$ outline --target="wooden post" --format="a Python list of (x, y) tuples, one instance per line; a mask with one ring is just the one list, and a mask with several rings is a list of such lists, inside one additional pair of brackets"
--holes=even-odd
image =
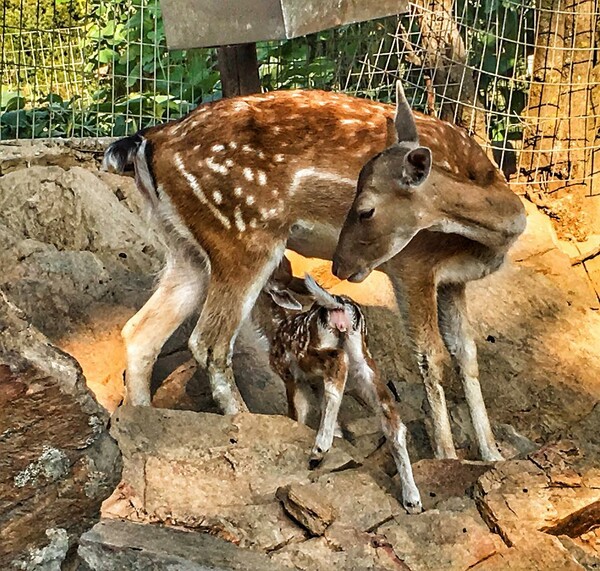
[(222, 92), (224, 97), (230, 97), (260, 92), (260, 84), (258, 70), (258, 63), (255, 43), (250, 43), (230, 46), (222, 46), (218, 48), (218, 63), (220, 72), (222, 87)]

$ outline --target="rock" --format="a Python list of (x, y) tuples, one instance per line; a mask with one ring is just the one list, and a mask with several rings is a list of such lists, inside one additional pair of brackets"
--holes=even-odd
[(323, 535), (325, 531), (335, 518), (334, 510), (332, 506), (326, 501), (310, 486), (293, 484), (277, 489), (277, 498), (280, 499), (285, 510), (293, 519), (315, 536)]
[(144, 525), (113, 520), (99, 522), (92, 530), (82, 536), (78, 554), (93, 571), (148, 571), (173, 569), (179, 571), (282, 571), (283, 567), (269, 559), (266, 555), (248, 550), (244, 550), (226, 541), (206, 534), (182, 531), (157, 525)]
[(377, 533), (382, 535), (388, 540), (397, 556), (413, 571), (455, 571), (469, 569), (480, 561), (485, 560), (505, 547), (499, 536), (491, 532), (481, 518), (474, 503), (468, 500), (461, 500), (450, 509), (432, 509), (415, 516), (403, 514), (396, 516), (393, 520), (377, 529)]
[(107, 416), (88, 391), (79, 365), (69, 356), (50, 344), (49, 340), (26, 321), (23, 313), (5, 298), (0, 291), (0, 567), (7, 568), (11, 563), (19, 569), (59, 570), (64, 556), (80, 534), (97, 521), (101, 503), (112, 491), (120, 476), (120, 454), (115, 443), (106, 432)]
[(546, 571), (550, 570), (571, 571), (584, 571), (584, 567), (574, 560), (568, 552), (556, 538), (551, 538), (540, 533), (534, 533), (527, 544), (500, 551), (494, 554), (487, 559), (470, 568), (477, 571)]
[(11, 235), (14, 245), (11, 251), (0, 251), (0, 262), (3, 268), (0, 284), (13, 302), (26, 311), (33, 324), (56, 340), (68, 334), (75, 324), (90, 319), (99, 302), (134, 307), (147, 297), (153, 275), (160, 267), (155, 256), (160, 245), (158, 238), (136, 216), (123, 206), (109, 188), (90, 172), (77, 166), (66, 171), (58, 167), (34, 167), (13, 172), (0, 178), (0, 195), (3, 205), (0, 220), (5, 232)]
[(285, 417), (245, 414), (229, 417), (205, 413), (165, 410), (142, 407), (121, 407), (113, 417), (112, 432), (118, 441), (125, 460), (122, 484), (111, 500), (112, 505), (105, 515), (124, 516), (137, 521), (167, 522), (188, 527), (210, 530), (240, 544), (272, 549), (292, 541), (304, 539), (305, 532), (286, 516), (276, 498), (276, 490), (290, 484), (308, 484), (313, 479), (334, 469), (342, 468), (352, 461), (351, 446), (338, 441), (317, 471), (309, 471), (308, 460), (314, 440), (314, 431)]
[(552, 525), (542, 528), (541, 531), (557, 536), (565, 535), (571, 538), (578, 537), (600, 526), (600, 499), (576, 511), (569, 514)]
[(491, 469), (493, 465), (481, 462), (427, 459), (413, 463), (413, 473), (422, 498), (423, 507), (427, 510), (435, 507), (441, 502), (454, 497), (460, 498), (467, 497), (481, 475)]
[[(567, 485), (566, 481), (559, 477), (557, 467), (548, 463), (542, 466), (529, 460), (503, 462), (479, 478), (475, 491), (475, 496), (480, 512), (490, 527), (500, 534), (508, 546), (529, 545), (531, 536), (539, 530), (546, 530), (550, 533), (563, 533), (570, 529), (573, 534), (580, 529), (579, 535), (591, 529), (587, 516), (593, 517), (597, 509), (593, 507), (600, 499), (600, 489), (583, 485), (584, 477), (578, 477), (573, 487)], [(564, 467), (569, 475), (573, 474), (572, 468)]]
[(297, 570), (306, 571), (320, 571), (324, 569), (334, 569), (338, 571), (355, 571), (359, 570), (380, 571), (410, 571), (409, 567), (397, 556), (385, 538), (374, 534), (362, 532), (353, 528), (349, 528), (334, 522), (326, 531), (324, 537), (315, 538), (301, 543), (295, 543), (284, 547), (271, 555), (272, 560)]
[(39, 548), (29, 548), (27, 557), (19, 561), (13, 561), (14, 568), (26, 571), (61, 571), (62, 565), (66, 558), (69, 547), (69, 538), (65, 529), (59, 528), (50, 528), (45, 531), (49, 541), (45, 547)]
[(46, 141), (42, 140), (21, 141), (17, 144), (0, 144), (0, 175), (5, 175), (12, 172), (36, 166), (58, 166), (65, 169), (75, 166), (84, 166), (88, 168), (95, 168), (100, 164), (104, 149), (112, 139), (73, 139), (65, 140), (55, 139)]
[(401, 490), (384, 474), (372, 469), (356, 468), (317, 475), (313, 482), (305, 486), (321, 501), (331, 506), (335, 515), (335, 521), (344, 526), (364, 531), (370, 530), (399, 513), (404, 513), (404, 509), (396, 498), (401, 497)]

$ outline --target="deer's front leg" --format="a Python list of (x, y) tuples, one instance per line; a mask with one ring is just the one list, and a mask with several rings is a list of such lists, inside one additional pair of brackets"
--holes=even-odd
[(208, 277), (206, 272), (185, 259), (170, 257), (155, 292), (143, 307), (127, 323), (121, 331), (126, 350), (126, 388), (125, 403), (133, 405), (151, 405), (150, 383), (153, 366), (164, 344), (185, 319), (203, 305)]
[(345, 388), (348, 372), (348, 357), (343, 351), (334, 349), (328, 350), (312, 350), (302, 365), (313, 371), (317, 371), (320, 367), (323, 375), (323, 388), (320, 423), (315, 442), (309, 461), (310, 469), (317, 467), (331, 447), (334, 439), (339, 411)]
[(247, 318), (263, 286), (283, 255), (284, 247), (280, 245), (264, 255), (254, 252), (250, 253), (234, 249), (226, 259), (211, 258), (211, 279), (206, 300), (202, 314), (189, 340), (190, 350), (199, 364), (206, 367), (214, 400), (225, 414), (235, 414), (249, 411), (235, 382), (232, 366), (232, 357), (234, 344), (243, 320)]
[(472, 329), (468, 317), (464, 284), (446, 284), (439, 287), (438, 298), (439, 324), (446, 345), (455, 363), (462, 382), (481, 457), (484, 461), (499, 461), (504, 460), (497, 448), (480, 387), (477, 354), (477, 350)]
[(436, 458), (457, 459), (457, 454), (454, 445), (444, 391), (441, 383), (443, 378), (443, 363), (445, 351), (438, 325), (436, 288), (430, 276), (420, 279), (416, 276), (412, 276), (410, 284), (403, 285), (391, 276), (394, 283), (398, 304), (405, 315), (410, 336), (417, 356), (418, 364), (425, 387), (426, 397), (430, 408), (433, 427), (433, 449)]

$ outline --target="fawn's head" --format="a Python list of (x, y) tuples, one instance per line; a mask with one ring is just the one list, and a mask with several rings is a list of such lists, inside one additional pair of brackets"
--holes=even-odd
[(374, 268), (400, 252), (424, 225), (423, 214), (426, 209), (421, 187), (430, 173), (432, 161), (430, 149), (419, 145), (415, 120), (400, 83), (397, 82), (397, 107), (394, 125), (398, 141), (365, 164), (359, 176), (356, 196), (342, 228), (334, 259), (333, 271), (337, 277), (356, 282), (364, 280)]

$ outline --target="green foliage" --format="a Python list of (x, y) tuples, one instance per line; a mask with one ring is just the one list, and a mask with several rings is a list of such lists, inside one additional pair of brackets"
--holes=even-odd
[(86, 15), (86, 0), (2, 0), (3, 26), (5, 32), (8, 27), (20, 31), (47, 30), (72, 27), (83, 23)]
[[(0, 138), (24, 137), (124, 135), (149, 125), (183, 115), (200, 103), (222, 97), (215, 49), (168, 51), (158, 0), (2, 0), (5, 10), (5, 42), (7, 25), (21, 29), (21, 47), (27, 30), (44, 29), (16, 55), (7, 58), (7, 70), (18, 68), (18, 73), (5, 73), (0, 91)], [(261, 80), (265, 90), (300, 88), (344, 90), (388, 102), (394, 96), (389, 79), (383, 81), (385, 72), (404, 74), (409, 67), (394, 54), (396, 18), (390, 18), (338, 28), (291, 40), (258, 44)], [(533, 28), (532, 21), (521, 19), (525, 0), (457, 0), (456, 7), (467, 43), (473, 43), (471, 66), (479, 71), (477, 81), (481, 98), (491, 115), (490, 136), (492, 140), (520, 136), (519, 116), (526, 103), (525, 61), (524, 42), (531, 44), (533, 39), (522, 32)], [(367, 82), (362, 74), (365, 59), (373, 60), (374, 51), (387, 54), (384, 66)], [(422, 86), (422, 71), (414, 67), (410, 79), (414, 85)], [(77, 69), (70, 58), (76, 53), (82, 55), (84, 63)], [(73, 28), (59, 33), (72, 34), (56, 43), (57, 28)], [(416, 93), (418, 106), (423, 93), (420, 87)], [(43, 54), (50, 58), (40, 65)], [(418, 33), (418, 19), (412, 23)], [(86, 85), (80, 85), (82, 75)]]

